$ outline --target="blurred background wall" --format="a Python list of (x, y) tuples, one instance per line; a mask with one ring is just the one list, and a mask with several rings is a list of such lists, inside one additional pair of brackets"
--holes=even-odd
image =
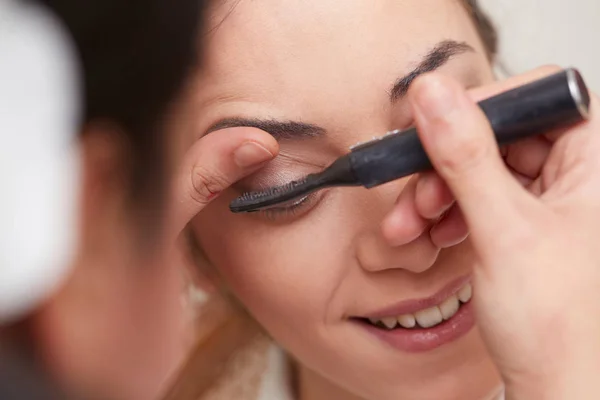
[(498, 28), (500, 40), (500, 63), (508, 74), (517, 74), (544, 64), (553, 63), (564, 67), (573, 66), (579, 68), (591, 89), (600, 93), (600, 0), (480, 0), (481, 5), (489, 14)]

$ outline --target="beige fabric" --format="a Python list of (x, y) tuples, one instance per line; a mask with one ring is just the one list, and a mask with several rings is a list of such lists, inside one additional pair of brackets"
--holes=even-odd
[[(210, 392), (203, 396), (202, 400), (256, 400), (260, 398), (259, 393), (266, 380), (264, 376), (273, 376), (273, 372), (267, 373), (268, 368), (272, 369), (273, 367), (268, 365), (268, 353), (270, 346), (270, 340), (265, 337), (261, 337), (247, 347), (240, 350), (236, 355), (230, 366), (219, 381), (215, 385)], [(266, 398), (275, 400), (280, 398)]]
[(259, 393), (258, 400), (294, 400), (292, 389), (290, 385), (291, 380), (289, 364), (285, 354), (277, 346), (273, 345), (268, 349), (268, 367), (265, 372)]

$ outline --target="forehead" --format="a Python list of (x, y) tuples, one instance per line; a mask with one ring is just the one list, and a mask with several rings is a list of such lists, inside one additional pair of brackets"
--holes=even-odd
[(273, 106), (285, 105), (287, 111), (306, 109), (323, 98), (340, 106), (348, 104), (359, 93), (363, 101), (376, 107), (392, 82), (412, 68), (438, 42), (449, 39), (464, 41), (484, 53), (474, 27), (460, 0), (251, 0), (225, 2), (216, 6), (212, 16), (213, 28), (208, 35), (208, 52), (196, 100), (205, 105), (218, 108), (220, 104), (244, 103), (247, 109), (259, 104)]

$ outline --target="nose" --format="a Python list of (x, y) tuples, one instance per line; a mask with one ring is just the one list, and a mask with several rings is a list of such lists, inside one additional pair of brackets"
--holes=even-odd
[(376, 229), (362, 234), (357, 238), (355, 243), (356, 255), (360, 265), (365, 271), (372, 272), (377, 272), (394, 269), (402, 269), (414, 273), (422, 273), (428, 270), (435, 262), (439, 254), (440, 249), (435, 246), (431, 241), (428, 234), (424, 234), (412, 242), (402, 246), (394, 247), (390, 246), (381, 233), (381, 229)]
[(384, 237), (381, 224), (388, 211), (393, 207), (400, 193), (405, 190), (409, 180), (395, 181), (373, 189), (362, 194), (364, 203), (368, 202), (371, 207), (362, 207), (365, 218), (356, 232), (353, 241), (353, 246), (355, 250), (355, 256), (362, 269), (369, 272), (377, 272), (395, 269), (402, 269), (408, 272), (417, 273), (423, 273), (430, 269), (437, 259), (441, 249), (431, 241), (428, 228), (415, 240), (400, 246), (394, 246)]

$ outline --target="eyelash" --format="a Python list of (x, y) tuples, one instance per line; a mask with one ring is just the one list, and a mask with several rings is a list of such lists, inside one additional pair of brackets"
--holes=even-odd
[(259, 211), (259, 214), (271, 220), (277, 220), (296, 216), (304, 211), (308, 211), (307, 208), (314, 204), (316, 199), (316, 193), (312, 193), (298, 200), (291, 202), (287, 202), (290, 204), (285, 206), (285, 204), (270, 208)]

